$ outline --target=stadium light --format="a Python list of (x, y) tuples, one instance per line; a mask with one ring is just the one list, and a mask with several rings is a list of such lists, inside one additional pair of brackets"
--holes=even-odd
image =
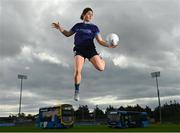
[(19, 108), (19, 118), (20, 116), (21, 111), (21, 107), (22, 93), (22, 87), (23, 79), (27, 79), (27, 75), (18, 74), (18, 79), (22, 80), (21, 81), (20, 94)]
[(157, 72), (152, 72), (151, 74), (152, 78), (156, 78), (157, 92), (158, 97), (159, 109), (159, 116), (160, 124), (162, 122), (161, 109), (160, 95), (159, 91), (158, 82), (158, 78), (156, 77), (160, 77), (160, 72), (159, 71)]

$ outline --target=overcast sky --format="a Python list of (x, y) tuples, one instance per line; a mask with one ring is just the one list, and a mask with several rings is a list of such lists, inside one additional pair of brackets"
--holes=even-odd
[[(87, 105), (91, 109), (98, 105), (102, 109), (106, 108), (109, 104), (115, 107), (133, 105), (138, 104), (144, 108), (146, 104), (153, 109), (158, 105), (156, 84), (154, 79), (152, 79), (150, 73), (156, 71), (160, 71), (162, 77), (158, 78), (161, 100), (162, 104), (167, 103), (171, 100), (180, 102), (180, 0), (84, 0), (0, 0), (0, 116), (7, 116), (11, 113), (18, 114), (18, 109), (20, 85), (20, 81), (17, 77), (18, 74), (26, 74), (29, 78), (23, 82), (22, 112), (34, 114), (38, 112), (38, 108), (48, 106), (56, 105), (62, 103), (70, 103), (76, 108), (80, 105)], [(73, 73), (73, 37), (66, 38), (56, 30), (51, 28), (51, 23), (59, 21), (62, 26), (68, 30), (75, 24), (82, 21), (79, 19), (82, 11), (86, 7), (91, 7), (95, 13), (92, 22), (98, 26), (104, 39), (110, 33), (115, 33), (119, 35), (120, 39), (120, 45), (114, 49), (110, 49), (101, 46), (94, 40), (98, 51), (106, 61), (106, 68), (104, 72), (97, 71), (87, 59), (82, 74), (82, 81), (80, 87), (80, 101), (76, 103), (73, 99), (74, 92)]]

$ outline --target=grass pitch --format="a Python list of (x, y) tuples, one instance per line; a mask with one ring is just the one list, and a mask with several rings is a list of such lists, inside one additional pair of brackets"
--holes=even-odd
[(158, 124), (156, 125), (149, 125), (148, 127), (144, 128), (127, 128), (123, 129), (117, 128), (110, 128), (105, 125), (101, 125), (85, 126), (74, 126), (73, 128), (65, 129), (45, 129), (37, 128), (33, 125), (25, 126), (5, 127), (0, 127), (0, 132), (180, 132), (180, 124)]

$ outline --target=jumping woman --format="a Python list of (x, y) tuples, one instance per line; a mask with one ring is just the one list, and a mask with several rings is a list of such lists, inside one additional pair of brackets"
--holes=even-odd
[(116, 46), (112, 44), (107, 43), (105, 40), (103, 40), (100, 34), (99, 28), (94, 24), (91, 23), (91, 22), (93, 15), (93, 10), (90, 8), (85, 8), (82, 13), (80, 17), (80, 20), (81, 18), (82, 22), (76, 24), (68, 31), (63, 28), (59, 23), (52, 23), (52, 28), (54, 28), (60, 31), (64, 36), (69, 37), (75, 34), (74, 41), (74, 49), (73, 47), (74, 55), (74, 83), (75, 89), (74, 100), (77, 101), (79, 100), (79, 88), (81, 80), (81, 74), (84, 63), (86, 58), (90, 61), (97, 70), (102, 71), (105, 69), (105, 62), (99, 55), (96, 50), (96, 48), (93, 40), (94, 40), (95, 37), (97, 41), (100, 45), (110, 48), (115, 48)]

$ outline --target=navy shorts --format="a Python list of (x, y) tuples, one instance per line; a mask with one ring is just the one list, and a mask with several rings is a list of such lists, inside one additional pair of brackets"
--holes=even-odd
[(98, 55), (99, 55), (96, 50), (95, 48), (85, 48), (87, 49), (83, 48), (77, 48), (75, 47), (73, 48), (74, 56), (79, 55), (90, 60), (93, 56)]

